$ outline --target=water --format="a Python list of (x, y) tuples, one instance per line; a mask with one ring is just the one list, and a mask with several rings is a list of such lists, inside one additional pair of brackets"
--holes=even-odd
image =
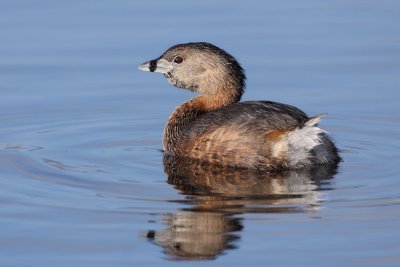
[[(196, 2), (177, 1), (142, 3), (131, 1), (1, 1), (0, 16), (0, 185), (0, 266), (160, 266), (180, 265), (253, 266), (279, 265), (310, 266), (400, 266), (400, 182), (399, 151), (400, 119), (398, 86), (400, 82), (400, 4), (396, 1), (276, 1), (239, 3), (206, 1)], [(169, 87), (162, 76), (138, 71), (136, 65), (160, 55), (170, 45), (190, 41), (210, 41), (236, 56), (246, 70), (249, 87), (243, 99), (267, 99), (296, 105), (309, 114), (328, 113), (321, 125), (332, 134), (345, 159), (336, 172), (288, 173), (274, 176), (257, 173), (207, 169), (191, 164), (180, 164), (174, 169), (160, 151), (162, 130), (169, 113), (192, 94)]]

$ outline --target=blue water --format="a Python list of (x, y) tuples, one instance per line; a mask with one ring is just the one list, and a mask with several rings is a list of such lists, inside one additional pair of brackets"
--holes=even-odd
[[(148, 2), (128, 1), (4, 1), (0, 5), (0, 266), (268, 266), (400, 266), (400, 260), (400, 108), (400, 1), (262, 1), (258, 2), (206, 1), (195, 2), (183, 1)], [(318, 174), (290, 173), (272, 176), (251, 173), (203, 171), (199, 174), (191, 171), (197, 166), (188, 166), (182, 176), (171, 172), (160, 151), (162, 130), (166, 120), (176, 106), (190, 98), (193, 94), (170, 87), (162, 76), (137, 71), (138, 64), (158, 56), (171, 45), (191, 41), (209, 41), (235, 55), (245, 69), (248, 79), (244, 100), (256, 99), (271, 100), (292, 104), (311, 114), (329, 113), (320, 125), (330, 132), (342, 153), (344, 160), (337, 172)]]

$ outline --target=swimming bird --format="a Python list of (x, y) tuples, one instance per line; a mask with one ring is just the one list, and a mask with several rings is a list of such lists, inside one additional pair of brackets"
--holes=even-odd
[(239, 102), (244, 92), (246, 76), (243, 69), (236, 59), (224, 50), (212, 44), (205, 42), (194, 42), (171, 46), (159, 57), (139, 65), (139, 70), (162, 73), (171, 85), (199, 94), (197, 96), (178, 106), (169, 118), (163, 132), (163, 148), (166, 153), (175, 157), (188, 158), (207, 163), (233, 167), (273, 171), (308, 168), (318, 165), (336, 166), (341, 159), (338, 150), (326, 132), (316, 124), (321, 120), (321, 115), (309, 117), (302, 111), (294, 106), (270, 101), (251, 101)]

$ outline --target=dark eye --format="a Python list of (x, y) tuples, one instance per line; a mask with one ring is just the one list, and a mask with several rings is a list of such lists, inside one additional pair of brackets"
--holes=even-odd
[(183, 57), (179, 56), (177, 56), (172, 60), (176, 63), (179, 64), (183, 62), (184, 61)]

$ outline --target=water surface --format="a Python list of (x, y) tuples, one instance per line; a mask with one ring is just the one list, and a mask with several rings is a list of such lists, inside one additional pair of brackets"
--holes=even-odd
[[(2, 266), (146, 266), (194, 265), (241, 266), (289, 265), (300, 266), (400, 266), (400, 166), (400, 119), (398, 87), (400, 83), (400, 5), (397, 1), (297, 1), (252, 3), (171, 1), (159, 3), (141, 3), (129, 1), (3, 1), (0, 10), (0, 185), (0, 262)], [(342, 152), (344, 161), (337, 170), (317, 170), (307, 173), (291, 172), (275, 175), (209, 168), (191, 163), (173, 163), (160, 152), (162, 129), (170, 113), (180, 103), (194, 95), (170, 87), (161, 75), (139, 72), (136, 65), (158, 56), (171, 45), (189, 41), (206, 41), (214, 43), (236, 56), (246, 70), (249, 85), (243, 100), (260, 99), (290, 103), (310, 114), (328, 113), (321, 125), (330, 132)]]

